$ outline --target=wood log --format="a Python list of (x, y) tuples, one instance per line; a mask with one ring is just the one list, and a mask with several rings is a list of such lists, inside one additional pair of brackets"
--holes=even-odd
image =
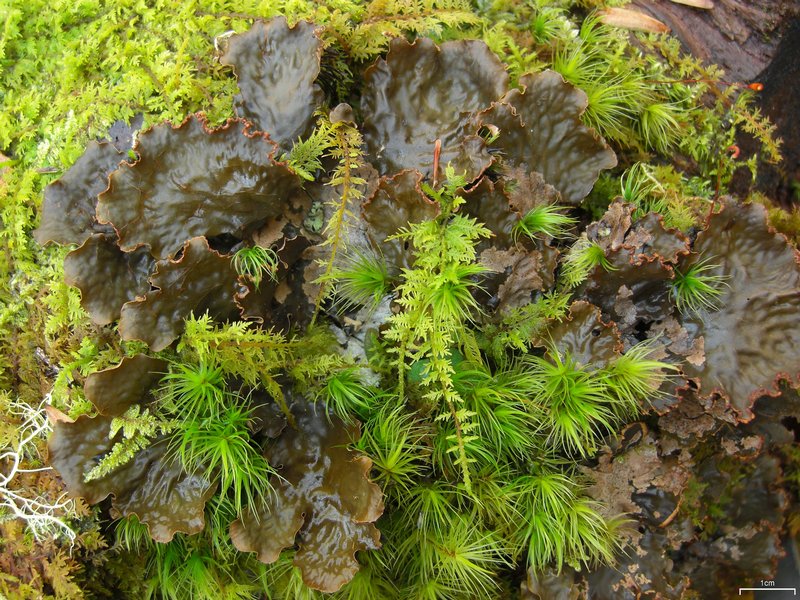
[(726, 72), (728, 79), (732, 81), (751, 81), (768, 66), (776, 52), (782, 27), (792, 17), (800, 15), (800, 0), (715, 0), (712, 9), (701, 9), (665, 0), (635, 0), (628, 7), (643, 12), (666, 24), (681, 41), (689, 52), (707, 62), (720, 65)]

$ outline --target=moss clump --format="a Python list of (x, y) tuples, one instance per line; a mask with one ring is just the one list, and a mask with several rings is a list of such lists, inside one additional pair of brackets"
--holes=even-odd
[[(670, 362), (720, 365), (712, 350), (701, 358), (688, 320), (730, 302), (726, 280), (706, 263), (685, 263), (692, 241), (643, 218), (656, 211), (666, 225), (692, 232), (725, 189), (734, 168), (756, 162), (725, 153), (737, 128), (756, 134), (772, 159), (779, 154), (770, 127), (733, 85), (720, 91), (720, 72), (682, 55), (669, 39), (642, 36), (643, 54), (621, 33), (581, 17), (572, 2), (470, 4), (461, 0), (238, 3), (234, 8), (223, 2), (160, 3), (147, 7), (57, 1), (13, 7), (6, 16), (0, 46), (4, 56), (0, 148), (11, 157), (0, 182), (3, 249), (0, 259), (3, 381), (10, 391), (32, 406), (48, 391), (53, 404), (86, 423), (109, 425), (92, 438), (108, 449), (78, 468), (81, 486), (105, 485), (147, 461), (202, 491), (190, 517), (204, 527), (157, 529), (120, 487), (115, 489), (119, 545), (147, 559), (148, 594), (166, 597), (310, 597), (340, 588), (339, 597), (459, 597), (511, 595), (522, 564), (534, 575), (568, 566), (587, 571), (613, 561), (625, 535), (621, 520), (590, 496), (583, 472), (600, 469), (592, 461), (616, 433), (654, 404), (675, 401)], [(76, 290), (62, 282), (63, 249), (35, 247), (30, 238), (42, 190), (96, 137), (112, 137), (131, 164), (115, 172), (135, 173), (144, 143), (129, 150), (130, 122), (141, 112), (146, 127), (202, 109), (209, 129), (244, 109), (246, 92), (218, 58), (230, 42), (228, 33), (277, 14), (318, 24), (300, 26), (313, 41), (311, 85), (317, 87), (307, 121), (286, 124), (305, 134), (274, 149), (288, 178), (285, 211), (197, 233), (210, 219), (203, 208), (194, 222), (177, 212), (167, 223), (190, 224), (174, 239), (175, 249), (145, 247), (145, 290), (128, 298), (118, 334), (86, 304), (92, 285)], [(92, 375), (145, 352), (171, 364), (156, 391), (120, 414), (105, 414), (91, 392)], [(453, 109), (456, 93), (418, 111), (401, 90), (410, 80), (404, 60), (435, 74), (440, 54), (455, 64), (422, 84), (451, 91), (451, 76), (482, 100)], [(544, 156), (515, 156), (527, 133), (512, 105), (528, 118), (568, 125), (578, 141), (543, 140), (554, 148)], [(368, 518), (327, 488), (303, 487), (302, 474), (329, 476), (329, 463), (349, 465), (341, 481), (370, 487)], [(98, 521), (70, 514), (91, 560), (134, 582), (144, 578), (121, 567), (128, 556), (105, 553)], [(47, 576), (56, 594), (80, 596), (78, 580), (93, 590), (93, 570), (61, 557), (54, 541)], [(266, 505), (304, 514), (273, 557), (240, 532), (256, 528), (268, 540), (275, 522), (257, 512)], [(308, 564), (323, 565), (326, 518), (341, 528), (346, 575), (313, 575)], [(581, 122), (608, 138), (622, 159), (590, 201), (578, 206), (600, 169), (614, 164), (613, 151)], [(383, 78), (394, 78), (389, 101), (410, 137), (397, 136), (381, 111)], [(118, 258), (138, 244), (106, 232), (92, 240)], [(530, 98), (562, 93), (565, 114), (537, 114)], [(369, 469), (384, 493), (383, 551), (372, 524), (382, 510)], [(660, 163), (681, 151), (694, 165), (686, 175)], [(343, 352), (328, 330), (358, 355), (367, 336), (376, 341), (362, 361)], [(733, 406), (746, 413), (754, 402), (733, 381)], [(634, 207), (602, 214), (618, 191)], [(101, 200), (103, 220), (115, 220), (111, 189)], [(506, 91), (503, 68), (528, 90)], [(281, 453), (297, 441), (305, 450), (282, 463)], [(434, 40), (390, 42), (390, 36), (430, 35)], [(601, 306), (582, 312), (570, 295)], [(441, 114), (479, 119), (440, 124)], [(686, 492), (686, 502), (704, 494), (701, 483)], [(233, 168), (233, 179), (246, 186), (250, 176)], [(730, 269), (736, 254), (720, 257), (720, 268)], [(207, 266), (200, 281), (190, 257)], [(149, 314), (158, 337), (144, 335)], [(183, 304), (173, 314), (171, 287)], [(698, 111), (709, 90), (717, 100)], [(670, 339), (657, 350), (658, 328)], [(247, 523), (231, 540), (230, 524)], [(72, 427), (61, 421), (55, 441)], [(550, 67), (560, 74), (525, 75)], [(112, 273), (126, 273), (130, 255)], [(392, 210), (379, 212), (379, 194)]]

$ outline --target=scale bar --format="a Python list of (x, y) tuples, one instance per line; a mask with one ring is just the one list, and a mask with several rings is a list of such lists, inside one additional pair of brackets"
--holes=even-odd
[(764, 587), (758, 588), (752, 587), (754, 588), (739, 588), (739, 595), (741, 595), (743, 591), (792, 591), (793, 595), (797, 595), (796, 588), (791, 588), (769, 587)]

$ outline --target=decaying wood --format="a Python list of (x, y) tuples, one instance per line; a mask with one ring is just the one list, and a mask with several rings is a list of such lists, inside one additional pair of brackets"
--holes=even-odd
[[(760, 164), (756, 189), (785, 207), (798, 204), (796, 182), (800, 181), (800, 90), (800, 18), (783, 32), (781, 42), (771, 63), (757, 78), (765, 87), (757, 96), (757, 105), (776, 126), (778, 136), (784, 140), (781, 149), (783, 160), (780, 164)], [(734, 191), (743, 198), (754, 188), (748, 172), (742, 170), (734, 180)], [(747, 157), (759, 151), (759, 144), (748, 135), (743, 135), (736, 141)]]
[(640, 11), (664, 23), (692, 54), (708, 62), (720, 65), (726, 72), (729, 81), (751, 81), (771, 62), (777, 48), (781, 28), (786, 19), (800, 14), (800, 0), (714, 0), (712, 9), (704, 6), (695, 7), (706, 3), (695, 0), (681, 0), (681, 4), (664, 0), (635, 0), (627, 8)]

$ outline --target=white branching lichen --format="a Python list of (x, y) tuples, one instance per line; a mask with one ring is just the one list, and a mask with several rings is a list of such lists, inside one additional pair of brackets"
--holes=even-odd
[(53, 500), (40, 496), (31, 497), (23, 488), (18, 488), (19, 482), (15, 481), (20, 474), (51, 470), (52, 467), (22, 468), (26, 458), (37, 454), (36, 442), (47, 435), (51, 428), (46, 415), (45, 406), (50, 398), (46, 398), (35, 408), (21, 401), (13, 401), (9, 407), (9, 413), (21, 420), (17, 439), (7, 443), (0, 454), (0, 511), (0, 520), (22, 519), (37, 541), (62, 536), (69, 540), (70, 545), (74, 544), (76, 533), (64, 520), (61, 515), (74, 511), (73, 499), (68, 499), (66, 493)]

